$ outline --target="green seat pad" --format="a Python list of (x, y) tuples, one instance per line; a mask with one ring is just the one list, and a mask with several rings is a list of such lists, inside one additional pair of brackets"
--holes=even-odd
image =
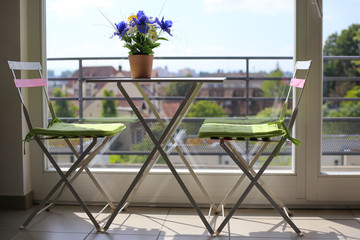
[(125, 125), (121, 123), (94, 124), (80, 124), (72, 123), (56, 122), (47, 128), (32, 128), (31, 134), (42, 136), (63, 138), (94, 137), (104, 137), (111, 136), (115, 135), (125, 129)]
[(246, 123), (242, 120), (228, 120), (226, 119), (222, 121), (216, 121), (206, 120), (199, 130), (198, 136), (201, 138), (254, 138), (267, 138), (283, 136), (286, 132), (279, 124), (257, 123), (253, 124), (249, 123)]

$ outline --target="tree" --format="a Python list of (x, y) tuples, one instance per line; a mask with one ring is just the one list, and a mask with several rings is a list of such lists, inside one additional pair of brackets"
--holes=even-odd
[(51, 78), (55, 77), (55, 71), (53, 70), (48, 69), (48, 70), (47, 74), (49, 78)]
[[(289, 90), (290, 86), (289, 87), (289, 82), (286, 80), (267, 80), (262, 83), (262, 84), (261, 88), (263, 92), (264, 97), (274, 97), (272, 98), (281, 97), (285, 97)], [(281, 111), (281, 107), (276, 106), (274, 107), (266, 108), (256, 114), (257, 117), (265, 118), (272, 117), (279, 117), (280, 111)], [(268, 74), (268, 77), (273, 77), (280, 78), (284, 77), (285, 74), (283, 72), (280, 68), (278, 64), (277, 63), (276, 69), (272, 71)], [(285, 115), (285, 117), (291, 116), (292, 111), (291, 109), (287, 109)]]
[[(258, 113), (256, 116), (257, 117), (263, 118), (274, 117), (279, 117), (280, 115), (281, 109), (280, 107), (276, 108), (277, 107), (273, 107), (269, 108), (266, 108), (259, 112)], [(285, 117), (291, 117), (292, 113), (292, 109), (288, 108), (285, 112)]]
[[(193, 83), (187, 82), (189, 83), (183, 82), (173, 82), (169, 84), (168, 85), (165, 90), (165, 95), (168, 96), (185, 96), (186, 94), (190, 88), (192, 84)], [(187, 74), (186, 77), (192, 77), (192, 75), (191, 74)]]
[[(102, 100), (102, 111), (101, 116), (104, 117), (117, 117), (118, 115), (118, 114), (116, 110), (116, 102), (113, 100)], [(114, 97), (114, 95), (113, 91), (105, 89), (103, 93), (103, 97)]]
[[(210, 101), (198, 101), (196, 104), (192, 105), (187, 114), (186, 117), (226, 117), (227, 115), (226, 113), (221, 106), (214, 102)], [(182, 127), (185, 129), (187, 134), (190, 135), (197, 135), (199, 129), (202, 123), (201, 122), (195, 123), (196, 122), (192, 122), (188, 123), (182, 123)]]
[[(148, 156), (146, 155), (111, 155), (110, 162), (113, 163), (141, 163), (145, 162)], [(146, 135), (141, 143), (131, 146), (130, 150), (133, 151), (140, 151), (138, 152), (145, 151), (150, 151), (154, 148), (154, 144), (149, 135)], [(154, 135), (157, 139), (159, 139), (164, 130), (162, 126), (160, 124), (156, 123), (151, 128), (151, 130)], [(160, 157), (157, 162), (157, 163), (161, 164), (165, 164), (164, 158)]]
[[(67, 100), (56, 100), (54, 104), (54, 107), (55, 113), (57, 117), (75, 117), (77, 111), (77, 107), (75, 105), (71, 104), (71, 102)], [(60, 88), (56, 88), (54, 92), (54, 97), (68, 97), (68, 94), (66, 89), (65, 88), (65, 93), (63, 94)]]
[[(323, 117), (360, 117), (360, 101), (342, 101), (337, 108), (332, 107), (331, 104), (327, 103), (323, 105)], [(345, 121), (345, 122), (339, 121), (341, 122), (323, 122), (323, 134), (346, 134), (353, 135), (358, 133), (358, 122), (349, 122)], [(360, 86), (358, 85), (346, 93), (345, 98), (360, 98)]]
[[(359, 56), (359, 48), (358, 46), (360, 34), (360, 24), (352, 24), (348, 29), (342, 30), (341, 34), (339, 35), (335, 33), (329, 36), (325, 43), (323, 52), (325, 56)], [(325, 76), (359, 76), (356, 70), (356, 66), (350, 61), (332, 60), (324, 63), (324, 72)]]
[[(341, 34), (339, 35), (335, 33), (329, 36), (325, 42), (324, 49), (324, 56), (359, 56), (359, 49), (358, 45), (360, 38), (360, 24), (352, 24), (348, 29), (342, 30)], [(360, 61), (330, 60), (329, 60), (324, 62), (324, 76), (345, 76), (349, 77), (360, 76)], [(340, 83), (333, 81), (331, 82), (324, 82), (324, 96), (334, 97), (339, 96), (343, 96), (358, 83), (349, 81)], [(334, 106), (331, 107), (336, 107), (339, 105), (336, 103), (330, 103)]]
[(66, 70), (64, 71), (62, 71), (59, 77), (62, 78), (67, 78), (71, 77), (74, 73), (74, 71)]
[(227, 116), (226, 113), (221, 106), (220, 107), (217, 103), (210, 101), (198, 101), (196, 104), (192, 105), (186, 116), (187, 117), (225, 117)]
[[(283, 93), (287, 93), (289, 89), (289, 86), (287, 82), (283, 80), (267, 80), (262, 83), (262, 84), (261, 88), (265, 97), (273, 97), (286, 95)], [(268, 76), (269, 77), (284, 77), (284, 73), (283, 72), (279, 67), (279, 65), (277, 65), (276, 69), (270, 72)]]
[[(339, 108), (337, 109), (329, 109), (328, 105), (325, 105), (324, 111), (324, 115), (326, 114), (327, 117), (359, 117), (360, 115), (360, 101), (343, 101), (342, 103), (341, 101)], [(358, 84), (357, 86), (346, 92), (345, 98), (359, 98), (360, 96), (360, 87)]]
[(180, 82), (173, 82), (168, 85), (165, 90), (165, 95), (168, 96), (185, 96), (185, 95), (190, 87), (191, 87), (192, 83)]

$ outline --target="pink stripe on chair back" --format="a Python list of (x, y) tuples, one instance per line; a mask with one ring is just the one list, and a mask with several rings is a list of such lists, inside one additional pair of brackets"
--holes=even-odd
[(302, 79), (292, 78), (290, 84), (290, 86), (300, 88), (304, 88), (305, 83), (305, 79)]
[(47, 84), (46, 79), (41, 78), (39, 79), (14, 79), (15, 85), (17, 88), (26, 87), (32, 87), (47, 86)]

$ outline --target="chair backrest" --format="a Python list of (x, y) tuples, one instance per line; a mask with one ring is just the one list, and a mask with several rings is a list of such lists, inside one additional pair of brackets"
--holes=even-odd
[(306, 84), (310, 69), (312, 60), (307, 60), (309, 61), (297, 61), (295, 64), (294, 72), (290, 82), (290, 87), (285, 101), (282, 110), (280, 114), (280, 118), (282, 119), (285, 117), (285, 113), (287, 108), (288, 102), (290, 95), (293, 90), (293, 88), (297, 88), (301, 89), (301, 90), (297, 98), (298, 99), (294, 99), (296, 102), (288, 127), (289, 130), (291, 130), (295, 121), (298, 111), (299, 104)]
[[(56, 117), (54, 110), (48, 95), (46, 87), (47, 83), (46, 79), (43, 77), (41, 64), (38, 62), (24, 62), (8, 61), (9, 67), (12, 72), (14, 78), (14, 82), (19, 94), (20, 98), (23, 108), (24, 113), (28, 126), (31, 131), (32, 127), (28, 112), (26, 107), (24, 103), (23, 97), (21, 92), (21, 88), (34, 87), (40, 87), (43, 89), (50, 112), (53, 119)], [(37, 72), (38, 78), (29, 78), (25, 79), (21, 78), (17, 78), (16, 71), (32, 71)]]

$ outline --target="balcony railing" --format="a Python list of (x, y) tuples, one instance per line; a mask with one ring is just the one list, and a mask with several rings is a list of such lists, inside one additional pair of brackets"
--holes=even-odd
[[(195, 101), (205, 100), (220, 101), (241, 101), (246, 106), (240, 114), (243, 117), (253, 114), (251, 110), (252, 105), (256, 102), (273, 101), (279, 97), (256, 97), (250, 95), (251, 84), (257, 81), (270, 80), (278, 80), (289, 79), (289, 76), (277, 78), (271, 77), (260, 77), (252, 76), (250, 69), (251, 61), (278, 61), (280, 60), (291, 61), (293, 57), (155, 57), (156, 60), (175, 61), (187, 61), (191, 60), (202, 61), (214, 60), (237, 61), (241, 61), (245, 63), (245, 69), (244, 76), (238, 77), (226, 77), (225, 85), (229, 81), (243, 83), (245, 90), (245, 95), (237, 97), (197, 97)], [(78, 81), (78, 96), (74, 97), (60, 97), (62, 98), (51, 97), (51, 101), (61, 101), (65, 100), (78, 101), (79, 105), (78, 118), (60, 118), (65, 121), (84, 121), (84, 106), (86, 101), (114, 100), (119, 101), (125, 101), (124, 97), (92, 97), (86, 96), (83, 92), (83, 83), (91, 77), (83, 75), (84, 62), (95, 61), (123, 60), (127, 57), (107, 57), (105, 58), (49, 58), (48, 62), (75, 61), (78, 69), (78, 77), (74, 78), (49, 78), (49, 81), (66, 81), (73, 80)], [(355, 133), (350, 135), (342, 134), (323, 134), (323, 155), (360, 155), (360, 150), (357, 151), (360, 135)], [(333, 125), (346, 123), (350, 124), (359, 122), (360, 118), (356, 117), (342, 117), (340, 118), (323, 118), (323, 124)], [(197, 148), (190, 149), (188, 153), (200, 155), (220, 155), (225, 154), (219, 149), (213, 148), (213, 150)], [(119, 149), (109, 149), (103, 154), (145, 155), (149, 153), (146, 151), (130, 151), (126, 149), (117, 148)], [(349, 81), (360, 82), (360, 77), (338, 77), (324, 76), (323, 81)], [(359, 101), (360, 98), (328, 97), (323, 97), (323, 102)], [(343, 57), (345, 56), (334, 57), (326, 56), (323, 61), (342, 60), (340, 61), (356, 60), (360, 60), (360, 57)], [(179, 100), (180, 98), (176, 97), (158, 96), (149, 96), (149, 100)], [(200, 125), (204, 118), (191, 118), (183, 120), (186, 122)], [(286, 155), (291, 155), (291, 146), (289, 146), (279, 154)], [(70, 154), (70, 152), (56, 151), (55, 154)], [(146, 119), (151, 122), (156, 122), (155, 118)], [(129, 133), (126, 137), (131, 138), (135, 138)], [(140, 97), (134, 100), (143, 100)], [(196, 138), (196, 136), (191, 136), (191, 138)]]

